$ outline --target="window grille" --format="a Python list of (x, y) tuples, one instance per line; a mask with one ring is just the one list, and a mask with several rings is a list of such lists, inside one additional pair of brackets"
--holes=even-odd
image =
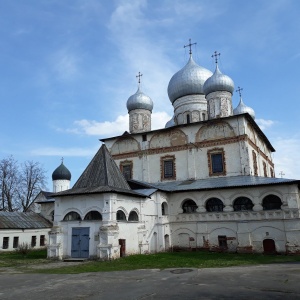
[(164, 160), (164, 178), (170, 178), (174, 177), (174, 161), (172, 160)]

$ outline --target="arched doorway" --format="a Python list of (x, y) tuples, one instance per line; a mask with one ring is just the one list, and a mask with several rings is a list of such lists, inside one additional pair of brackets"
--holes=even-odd
[(263, 241), (263, 245), (264, 253), (267, 254), (272, 254), (276, 253), (276, 249), (275, 242), (273, 239), (264, 239)]

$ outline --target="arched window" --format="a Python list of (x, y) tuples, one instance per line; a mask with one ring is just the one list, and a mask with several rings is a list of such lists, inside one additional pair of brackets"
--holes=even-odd
[(89, 212), (85, 215), (84, 220), (102, 220), (102, 215), (97, 211), (91, 211)]
[(190, 122), (190, 114), (187, 114), (186, 116), (187, 120), (187, 124), (191, 123)]
[(168, 204), (165, 202), (164, 201), (161, 205), (162, 216), (163, 215), (168, 215)]
[(196, 211), (198, 207), (194, 201), (190, 199), (187, 199), (189, 200), (184, 201), (183, 206), (182, 204), (183, 213), (191, 213), (196, 212)]
[(209, 212), (219, 212), (223, 211), (224, 205), (222, 201), (220, 199), (216, 198), (212, 198), (208, 200), (206, 204), (206, 210)]
[(118, 210), (116, 215), (117, 219), (117, 221), (126, 221), (126, 217), (125, 213), (121, 210)]
[(240, 197), (236, 199), (235, 200), (233, 205), (234, 211), (247, 211), (252, 210), (253, 206), (254, 206), (252, 202), (249, 198), (245, 197)]
[(72, 211), (73, 212), (70, 212), (65, 216), (63, 220), (66, 221), (80, 221), (81, 219), (80, 215), (76, 212)]
[(50, 214), (51, 221), (54, 221), (54, 209)]
[(263, 205), (263, 210), (270, 210), (281, 209), (282, 202), (281, 200), (278, 196), (274, 195), (267, 195), (263, 200), (262, 207)]
[[(135, 211), (131, 211), (128, 218), (128, 221), (137, 221), (135, 222), (139, 221), (138, 215)], [(126, 221), (126, 216), (125, 219)]]

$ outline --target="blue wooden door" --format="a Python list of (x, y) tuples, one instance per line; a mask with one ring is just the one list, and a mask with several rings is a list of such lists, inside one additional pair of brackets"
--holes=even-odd
[(72, 228), (72, 240), (71, 253), (71, 257), (76, 258), (88, 258), (89, 256), (89, 227), (84, 227), (82, 228)]

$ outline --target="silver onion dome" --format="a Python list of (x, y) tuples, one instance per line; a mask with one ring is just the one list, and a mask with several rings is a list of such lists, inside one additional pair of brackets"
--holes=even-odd
[(149, 97), (142, 92), (141, 93), (140, 87), (139, 87), (136, 93), (129, 97), (127, 101), (127, 106), (128, 112), (129, 112), (135, 109), (144, 109), (148, 110), (152, 112), (153, 108), (153, 102), (150, 97)]
[(240, 114), (247, 113), (254, 119), (255, 119), (255, 114), (254, 110), (250, 107), (246, 106), (243, 101), (241, 97), (240, 100), (240, 101), (237, 107), (233, 110), (233, 114), (236, 115)]
[(199, 94), (204, 94), (203, 89), (204, 82), (212, 75), (212, 72), (200, 66), (193, 60), (192, 56), (191, 54), (188, 63), (179, 71), (173, 75), (169, 83), (168, 88), (168, 94), (169, 98), (172, 103), (177, 99), (184, 96), (188, 95)]
[(216, 64), (216, 68), (214, 73), (211, 77), (206, 80), (203, 86), (203, 90), (205, 94), (206, 95), (207, 95), (212, 92), (221, 91), (225, 91), (229, 92), (233, 95), (234, 87), (234, 83), (232, 79), (228, 76), (224, 74), (223, 75)]
[(171, 127), (176, 126), (176, 124), (174, 120), (174, 117), (173, 117), (166, 123), (165, 128), (167, 128)]

